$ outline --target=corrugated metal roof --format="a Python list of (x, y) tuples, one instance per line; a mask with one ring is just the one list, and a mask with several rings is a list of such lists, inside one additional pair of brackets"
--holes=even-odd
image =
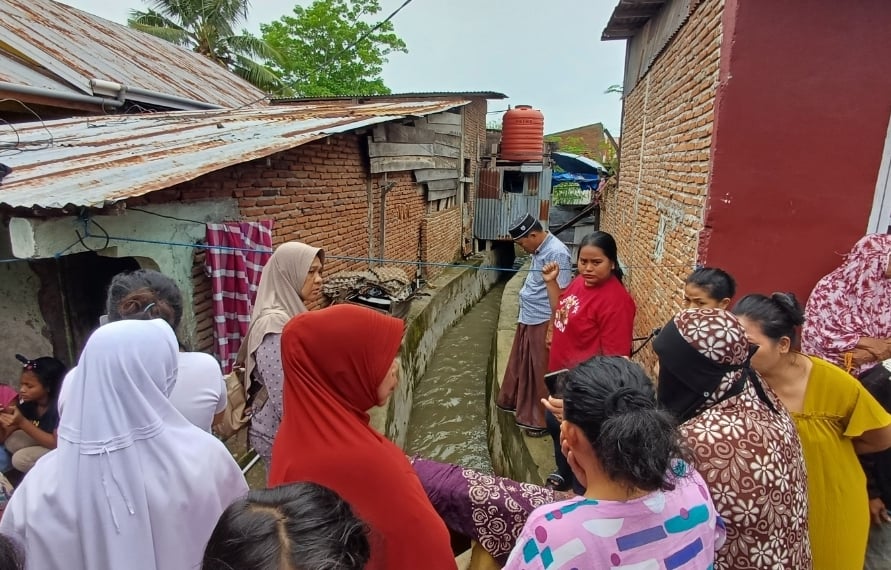
[[(134, 30), (51, 0), (1, 0), (0, 5), (0, 80), (26, 86), (47, 88), (70, 93), (94, 95), (89, 80), (96, 79), (228, 107), (235, 107), (256, 101), (265, 95), (262, 91), (201, 55), (156, 37)], [(31, 68), (31, 72), (22, 72), (23, 63)]]
[[(160, 190), (222, 168), (271, 155), (329, 135), (409, 116), (423, 116), (465, 105), (468, 101), (407, 101), (357, 105), (339, 103), (275, 106), (234, 110), (194, 111), (65, 119), (56, 121), (16, 125), (17, 135), (7, 126), (0, 126), (0, 161), (14, 170), (0, 184), (0, 204), (15, 207), (63, 208), (67, 205), (97, 207)], [(1, 150), (18, 141), (17, 150)]]
[(509, 97), (502, 93), (491, 91), (469, 91), (467, 92), (438, 92), (396, 93), (381, 95), (349, 95), (322, 97), (298, 97), (276, 98), (272, 99), (270, 103), (279, 104), (296, 103), (318, 101), (338, 101), (353, 100), (368, 101), (392, 99), (442, 98), (481, 98), (501, 100)]
[(602, 40), (626, 39), (634, 36), (646, 22), (659, 12), (664, 4), (670, 0), (620, 0), (613, 12), (602, 35)]

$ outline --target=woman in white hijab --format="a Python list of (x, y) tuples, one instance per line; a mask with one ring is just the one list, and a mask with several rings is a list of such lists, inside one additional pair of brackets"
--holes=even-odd
[(58, 447), (39, 460), (12, 497), (0, 523), (0, 532), (13, 538), (25, 549), (28, 569), (39, 570), (191, 570), (199, 566), (206, 543), (219, 516), (230, 503), (248, 492), (244, 477), (223, 443), (187, 421), (167, 399), (177, 376), (177, 341), (171, 328), (163, 320), (120, 321), (98, 328), (87, 342), (74, 375), (58, 431)]
[(254, 410), (249, 431), (250, 444), (263, 460), (268, 474), (273, 443), (281, 421), (283, 410), (283, 370), (281, 358), (281, 334), (284, 327), (294, 316), (307, 311), (306, 305), (318, 300), (322, 294), (324, 251), (300, 242), (289, 242), (278, 246), (263, 269), (249, 329), (238, 358), (244, 363), (246, 376), (252, 382), (257, 382), (266, 388), (269, 399)]

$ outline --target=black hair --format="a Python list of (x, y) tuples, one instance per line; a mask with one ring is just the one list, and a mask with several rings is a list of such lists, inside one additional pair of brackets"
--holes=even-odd
[(5, 570), (23, 570), (25, 566), (24, 554), (21, 548), (16, 544), (12, 538), (0, 533), (0, 569)]
[(702, 267), (693, 271), (686, 279), (685, 284), (693, 285), (702, 289), (714, 300), (719, 301), (733, 298), (736, 292), (736, 284), (734, 278), (728, 273), (720, 268), (708, 267)]
[(798, 343), (798, 329), (804, 322), (804, 311), (793, 293), (774, 292), (770, 297), (760, 294), (752, 294), (744, 296), (735, 305), (732, 312), (738, 316), (744, 317), (758, 323), (763, 334), (774, 341), (778, 341), (787, 336), (794, 346)]
[(629, 488), (651, 491), (674, 489), (673, 479), (668, 474), (674, 460), (687, 459), (688, 453), (681, 445), (676, 421), (671, 414), (657, 407), (653, 384), (639, 365), (621, 357), (599, 356), (586, 361), (569, 372), (564, 394), (564, 419), (580, 428), (591, 444), (605, 473), (610, 479), (624, 483)]
[(359, 570), (364, 568), (370, 557), (370, 549), (367, 525), (354, 514), (351, 506), (332, 490), (312, 482), (301, 482), (268, 489), (250, 491), (247, 496), (230, 505), (222, 514), (207, 544), (202, 564), (202, 570), (234, 570), (238, 569), (267, 570)]
[(58, 395), (61, 384), (68, 370), (65, 364), (56, 358), (46, 356), (30, 360), (25, 359), (23, 371), (28, 371), (34, 374), (48, 395), (50, 401), (55, 401)]
[[(178, 330), (183, 314), (183, 299), (179, 288), (171, 278), (157, 271), (142, 269), (130, 272), (123, 272), (114, 276), (108, 288), (106, 307), (109, 321), (115, 321), (127, 318), (165, 318), (174, 330)], [(145, 310), (152, 302), (157, 306), (163, 304), (169, 308), (170, 319), (165, 315), (165, 311), (158, 310), (156, 315), (149, 315), (145, 317), (137, 317), (136, 314)], [(139, 299), (140, 307), (136, 309), (132, 303), (127, 305), (122, 315), (122, 306), (127, 297), (136, 292), (140, 293)], [(146, 314), (151, 313), (154, 307), (149, 307)]]
[(614, 265), (612, 272), (621, 282), (625, 274), (621, 269), (617, 254), (617, 245), (613, 236), (607, 232), (599, 231), (595, 231), (581, 238), (578, 248), (580, 253), (583, 247), (588, 246), (596, 247), (602, 250), (608, 259), (612, 261)]

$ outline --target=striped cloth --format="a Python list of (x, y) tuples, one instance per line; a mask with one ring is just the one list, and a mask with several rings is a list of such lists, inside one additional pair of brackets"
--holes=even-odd
[[(206, 254), (206, 266), (211, 278), (216, 354), (220, 361), (224, 374), (228, 374), (234, 365), (242, 339), (247, 333), (262, 270), (272, 251), (272, 219), (256, 222), (228, 222), (206, 225), (206, 242), (209, 247)], [(218, 246), (237, 249), (217, 249), (211, 246)]]

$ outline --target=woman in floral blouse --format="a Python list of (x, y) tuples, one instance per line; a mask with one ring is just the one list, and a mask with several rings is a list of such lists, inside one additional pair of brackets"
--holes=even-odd
[(777, 398), (750, 367), (751, 348), (742, 325), (734, 315), (721, 309), (690, 309), (682, 312), (666, 325), (653, 343), (660, 362), (658, 400), (683, 423), (679, 428), (694, 456), (694, 465), (709, 486), (716, 508), (727, 526), (727, 540), (715, 559), (715, 570), (752, 570), (768, 568), (791, 568), (809, 570), (812, 566), (808, 528), (808, 494), (802, 449), (792, 418)]

